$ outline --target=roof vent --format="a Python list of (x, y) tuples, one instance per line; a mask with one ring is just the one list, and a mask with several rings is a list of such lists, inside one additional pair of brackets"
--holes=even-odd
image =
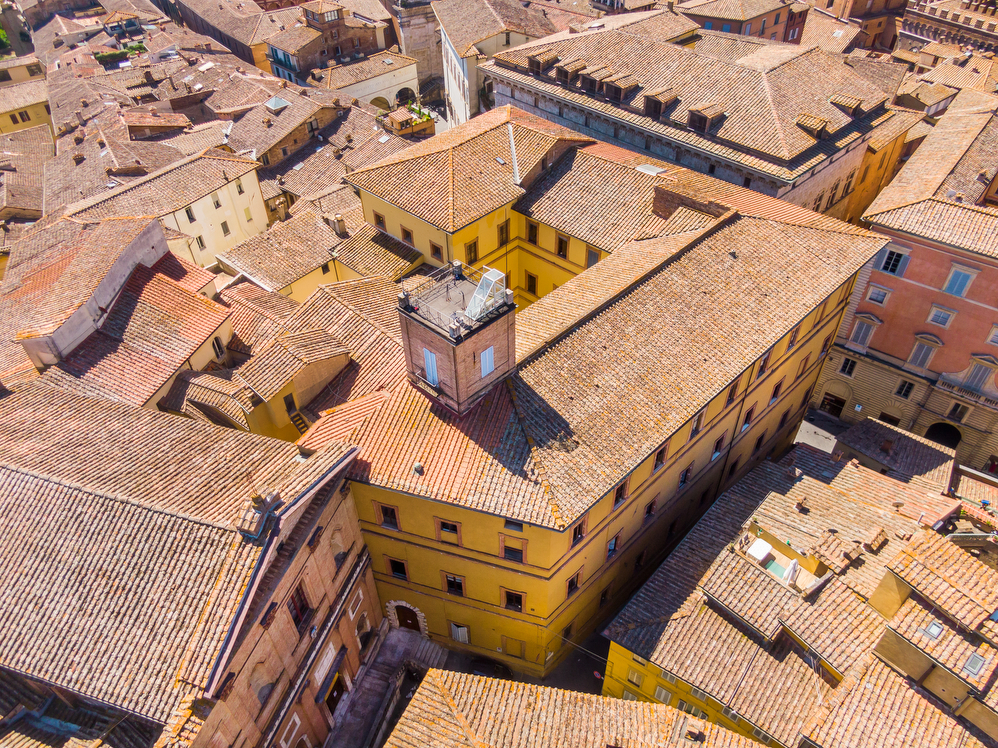
[(649, 164), (642, 164), (636, 167), (637, 171), (654, 176), (664, 173), (667, 169)]

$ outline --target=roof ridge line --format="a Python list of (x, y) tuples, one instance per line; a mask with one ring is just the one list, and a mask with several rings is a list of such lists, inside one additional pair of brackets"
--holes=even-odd
[(477, 735), (473, 730), (467, 720), (458, 708), (449, 691), (441, 681), (440, 676), (437, 675), (438, 669), (433, 669), (427, 673), (427, 677), (432, 677), (434, 684), (438, 689), (442, 697), (468, 741), (475, 748), (488, 748), (487, 744), (479, 740)]
[[(785, 134), (773, 101), (773, 92), (770, 86), (768, 76), (769, 71), (760, 73), (766, 93), (766, 97), (768, 105), (776, 126), (776, 130), (784, 156), (788, 161), (793, 157), (787, 144)], [(772, 69), (778, 68), (781, 64), (776, 66)], [(796, 59), (796, 57), (790, 59)], [(789, 60), (783, 62), (789, 62)]]
[(530, 450), (531, 461), (537, 473), (544, 497), (547, 502), (557, 530), (565, 530), (569, 524), (564, 520), (562, 511), (547, 476), (547, 470), (539, 455), (539, 450), (534, 439), (529, 432), (526, 425), (526, 419), (521, 409), (511, 378), (507, 378), (505, 382), (507, 387), (518, 423)]

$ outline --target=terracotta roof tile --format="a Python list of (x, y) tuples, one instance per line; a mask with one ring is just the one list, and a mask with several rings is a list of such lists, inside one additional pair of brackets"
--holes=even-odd
[(139, 406), (145, 405), (177, 372), (201, 346), (208, 342), (228, 317), (228, 309), (170, 279), (167, 275), (139, 265), (135, 269), (97, 331), (93, 333), (56, 366), (46, 372), (42, 380), (52, 378), (54, 386), (70, 388)]
[(0, 575), (11, 600), (0, 613), (4, 636), (0, 649), (0, 665), (163, 724), (191, 691), (202, 692), (261, 552), (263, 541), (246, 540), (234, 525), (253, 493), (271, 487), (293, 503), (309, 483), (351, 457), (350, 449), (338, 445), (305, 461), (294, 445), (148, 410), (75, 395), (36, 384), (0, 401), (0, 436), (6, 446), (0, 465), (2, 534)]
[[(466, 123), (406, 149), (387, 159), (349, 174), (346, 179), (350, 184), (383, 198), (402, 209), (446, 231), (452, 232), (503, 205), (513, 202), (524, 193), (524, 188), (515, 183), (507, 124), (512, 127), (516, 147), (519, 175), (526, 176), (559, 142), (587, 143), (593, 140), (508, 106), (493, 110)], [(420, 190), (411, 190), (411, 184), (420, 184)]]
[(221, 254), (216, 258), (229, 273), (244, 275), (270, 291), (279, 291), (332, 261), (332, 252), (343, 240), (318, 215), (307, 210), (284, 221), (277, 222), (265, 232), (252, 237)]
[(231, 307), (231, 319), (235, 335), (229, 344), (230, 349), (249, 354), (257, 347), (268, 343), (285, 330), (284, 324), (300, 306), (298, 302), (278, 293), (267, 291), (250, 282), (238, 282), (223, 290), (220, 295), (223, 302)]
[(430, 669), (386, 743), (386, 748), (422, 748), (428, 744), (443, 748), (469, 748), (488, 745), (515, 748), (570, 745), (576, 748), (603, 748), (614, 745), (625, 745), (635, 748), (684, 748), (689, 745), (688, 730), (694, 735), (693, 742), (706, 748), (751, 748), (756, 742), (718, 726), (695, 718), (672, 707), (635, 701), (626, 701), (599, 696), (442, 670)]
[(387, 234), (368, 224), (364, 224), (362, 228), (355, 232), (336, 249), (337, 260), (363, 276), (379, 275), (396, 281), (422, 258), (421, 253), (413, 247)]
[(873, 418), (867, 418), (837, 435), (837, 441), (887, 466), (898, 477), (904, 479), (919, 478), (927, 485), (934, 487), (940, 493), (945, 493), (949, 487), (955, 467), (955, 450)]
[(998, 644), (998, 626), (993, 615), (998, 609), (998, 573), (943, 536), (928, 532), (922, 532), (914, 538), (890, 565), (890, 570), (916, 591), (919, 595), (959, 624), (987, 638), (994, 644)]
[(250, 387), (262, 400), (268, 401), (311, 364), (349, 354), (349, 349), (325, 330), (316, 329), (279, 335), (271, 344), (255, 354), (234, 373), (234, 378)]

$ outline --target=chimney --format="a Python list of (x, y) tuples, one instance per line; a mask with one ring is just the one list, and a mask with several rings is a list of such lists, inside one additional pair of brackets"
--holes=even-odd
[(408, 377), (411, 384), (437, 403), (459, 416), (468, 412), (500, 382), (516, 370), (515, 351), (515, 307), (512, 290), (507, 288), (505, 274), (495, 269), (476, 270), (457, 260), (434, 271), (416, 293), (404, 292), (398, 296), (399, 316)]
[(332, 228), (337, 234), (342, 236), (346, 234), (346, 226), (345, 221), (342, 215), (337, 213), (334, 217), (333, 224)]

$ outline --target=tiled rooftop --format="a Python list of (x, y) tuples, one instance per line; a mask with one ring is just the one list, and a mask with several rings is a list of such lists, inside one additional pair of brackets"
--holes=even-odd
[(220, 264), (232, 274), (241, 274), (270, 291), (280, 291), (333, 260), (333, 250), (344, 240), (313, 211), (305, 211), (286, 220), (277, 222), (265, 232), (252, 237), (217, 256)]
[[(895, 116), (882, 106), (893, 98), (838, 58), (817, 48), (794, 45), (752, 43), (753, 51), (733, 60), (729, 49), (720, 59), (667, 42), (646, 33), (637, 23), (626, 26), (568, 34), (562, 33), (500, 53), (482, 67), (491, 74), (543, 92), (560, 100), (680, 143), (790, 181)], [(557, 65), (584, 66), (598, 79), (616, 77), (624, 82), (620, 104), (589, 94), (575, 82), (567, 87), (556, 80)], [(707, 135), (688, 127), (690, 109), (708, 104), (720, 114)], [(665, 91), (672, 92), (659, 120), (644, 114), (644, 97)], [(797, 124), (802, 114), (826, 120), (829, 138), (817, 139)], [(528, 73), (530, 55), (545, 59), (540, 75)], [(839, 97), (860, 104), (856, 114), (833, 102)]]
[[(711, 227), (678, 239), (660, 236), (616, 250), (623, 259), (597, 264), (517, 315), (518, 337), (530, 342), (520, 348), (518, 373), (493, 389), (477, 408), (459, 419), (444, 413), (402, 379), (401, 349), (395, 349), (397, 378), (386, 380), (390, 392), (383, 406), (355, 432), (365, 450), (354, 477), (378, 485), (561, 529), (581, 514), (664, 441), (880, 248), (884, 241), (860, 229), (707, 177), (680, 170), (670, 173), (640, 199), (659, 203), (647, 217), (661, 234), (673, 216), (669, 203), (700, 204), (711, 211)], [(571, 176), (581, 188), (605, 180), (606, 159), (575, 156)], [(332, 383), (343, 395), (312, 407), (317, 412), (357, 397), (339, 378)], [(370, 300), (382, 305), (386, 318), (394, 312), (397, 290)], [(601, 147), (619, 153), (620, 172), (634, 169), (633, 155), (611, 146)], [(766, 300), (776, 295), (793, 301), (775, 310)], [(793, 280), (806, 272), (813, 282), (805, 292)], [(640, 335), (628, 337), (635, 318), (643, 319)], [(785, 282), (794, 283), (794, 295), (779, 290)], [(579, 204), (567, 191), (563, 206)], [(607, 359), (609, 348), (629, 353)], [(673, 378), (683, 375), (682, 398)], [(414, 460), (424, 465), (422, 474), (412, 472)], [(404, 454), (394, 448), (401, 439), (408, 445)], [(707, 203), (696, 203), (696, 197), (711, 197)], [(722, 222), (715, 219), (735, 208)], [(615, 220), (613, 210), (604, 219)]]
[(506, 748), (530, 748), (562, 746), (577, 748), (605, 748), (609, 746), (627, 746), (631, 748), (685, 748), (692, 743), (707, 748), (750, 748), (758, 743), (717, 726), (703, 722), (672, 707), (613, 699), (570, 691), (435, 669), (429, 671), (385, 744), (386, 748), (467, 748), (471, 746), (502, 746)]
[(414, 265), (422, 260), (422, 254), (413, 247), (387, 234), (368, 224), (365, 224), (336, 249), (337, 261), (364, 277), (377, 275), (396, 281)]
[(789, 7), (792, 3), (785, 0), (686, 0), (678, 4), (678, 10), (685, 14), (705, 17), (741, 21), (748, 21), (767, 13)]
[(132, 182), (67, 206), (66, 214), (84, 222), (119, 216), (140, 216), (159, 217), (182, 209), (199, 199), (206, 196), (256, 168), (255, 161), (213, 149), (178, 161)]
[(229, 348), (240, 353), (251, 354), (257, 346), (266, 345), (284, 330), (283, 323), (299, 308), (299, 303), (279, 293), (264, 290), (257, 285), (247, 281), (240, 281), (223, 289), (220, 295), (222, 301), (230, 307), (234, 336), (229, 344)]
[(955, 450), (873, 418), (867, 418), (838, 435), (837, 440), (848, 447), (888, 467), (892, 472), (892, 476), (905, 480), (916, 478), (941, 493), (946, 493), (954, 473), (955, 461)]
[[(468, 122), (408, 148), (389, 158), (351, 173), (345, 178), (348, 182), (383, 199), (437, 227), (452, 232), (521, 196), (525, 189), (515, 181), (508, 126), (512, 127), (520, 179), (533, 171), (554, 147), (567, 143), (589, 143), (593, 140), (508, 106), (496, 109), (474, 118)], [(410, 189), (413, 184), (420, 184), (420, 190)]]
[(150, 219), (118, 219), (89, 224), (55, 215), (37, 223), (10, 247), (10, 257), (0, 288), (0, 380), (10, 384), (17, 378), (34, 373), (34, 368), (16, 337), (19, 333), (32, 332), (39, 333), (54, 330), (88, 300), (127, 246), (148, 226)]
[(959, 93), (940, 120), (900, 171), (868, 208), (864, 218), (877, 226), (919, 236), (990, 256), (998, 256), (998, 208), (976, 205), (988, 187), (980, 175), (993, 169), (993, 154), (998, 144), (998, 97), (971, 90), (966, 90)]
[(337, 444), (305, 460), (296, 446), (161, 413), (59, 391), (37, 382), (0, 401), (0, 438), (6, 446), (0, 461), (1, 504), (0, 581), (10, 597), (0, 614), (4, 636), (0, 646), (1, 666), (163, 724), (189, 694), (200, 697), (260, 554), (263, 542), (245, 539), (234, 526), (254, 492), (276, 490), (286, 502), (294, 502), (312, 483), (352, 458), (349, 449)]
[(576, 13), (556, 8), (525, 7), (514, 0), (436, 0), (433, 4), (434, 12), (448, 38), (461, 58), (479, 54), (475, 45), (501, 33), (514, 32), (533, 38), (539, 38), (567, 28), (572, 24), (586, 21), (597, 16), (588, 7), (578, 8)]
[[(931, 532), (919, 531), (917, 504), (901, 514), (892, 503), (900, 498), (910, 505), (920, 501), (922, 494), (896, 479), (800, 444), (778, 464), (765, 462), (721, 496), (608, 627), (606, 634), (616, 643), (710, 695), (785, 745), (798, 745), (800, 735), (808, 735), (822, 747), (887, 745), (874, 739), (891, 721), (891, 702), (921, 704), (918, 718), (925, 727), (923, 734), (905, 731), (906, 741), (888, 744), (937, 748), (946, 745), (978, 745), (973, 732), (948, 714), (944, 706), (871, 656), (888, 623), (866, 601), (886, 574), (919, 543), (906, 537), (930, 537), (972, 560), (972, 556)], [(800, 569), (794, 582), (782, 581), (791, 560), (816, 556), (833, 564), (820, 580)], [(843, 569), (827, 554), (828, 529), (858, 551)], [(795, 669), (795, 657), (807, 662), (811, 659), (794, 641), (799, 640), (845, 679), (819, 678), (822, 667)], [(777, 539), (767, 554), (781, 565), (774, 571), (754, 560), (748, 548), (765, 537)], [(937, 656), (958, 657), (957, 636), (940, 640)], [(890, 625), (907, 632), (911, 608), (903, 607)], [(857, 684), (880, 672), (883, 691)], [(856, 719), (843, 734), (851, 714), (871, 712), (867, 719)], [(954, 742), (939, 742), (939, 735), (948, 735)]]
[(309, 365), (321, 361), (347, 355), (351, 351), (343, 344), (323, 329), (319, 328), (300, 332), (285, 333), (276, 338), (271, 344), (255, 354), (235, 372), (234, 378), (245, 384), (264, 401), (271, 399)]
[(201, 346), (209, 342), (229, 315), (229, 310), (170, 278), (168, 274), (186, 274), (175, 257), (168, 252), (151, 268), (140, 265), (135, 268), (98, 330), (77, 346), (68, 357), (42, 375), (55, 386), (141, 406), (145, 405), (167, 383)]

